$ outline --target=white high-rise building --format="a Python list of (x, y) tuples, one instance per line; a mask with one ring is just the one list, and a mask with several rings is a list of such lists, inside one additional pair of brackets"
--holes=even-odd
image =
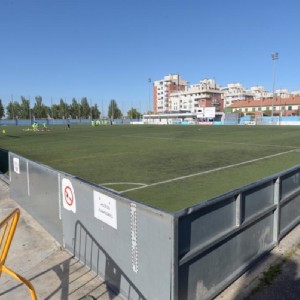
[(182, 91), (186, 91), (187, 89), (188, 83), (187, 81), (182, 79), (179, 74), (171, 74), (166, 76), (161, 80), (155, 81), (154, 80), (153, 91), (154, 109), (154, 113), (166, 113), (171, 112), (170, 99), (171, 94), (177, 92)]

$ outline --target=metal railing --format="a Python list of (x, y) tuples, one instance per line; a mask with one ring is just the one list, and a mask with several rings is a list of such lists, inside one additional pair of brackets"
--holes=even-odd
[(11, 213), (0, 222), (0, 277), (3, 271), (4, 272), (26, 285), (28, 288), (30, 293), (31, 299), (36, 300), (37, 298), (34, 287), (29, 281), (6, 266), (5, 263), (11, 244), (16, 228), (20, 215), (20, 209), (14, 209)]

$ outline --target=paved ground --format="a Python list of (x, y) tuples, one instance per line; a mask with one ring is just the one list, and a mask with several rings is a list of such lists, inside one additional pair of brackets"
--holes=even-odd
[[(112, 293), (100, 279), (66, 251), (60, 248), (59, 244), (25, 211), (21, 207), (21, 216), (13, 242), (7, 259), (6, 265), (29, 280), (34, 286), (39, 299), (83, 299), (88, 295), (92, 295), (94, 299), (109, 300), (121, 300), (122, 298)], [(237, 280), (215, 299), (219, 300), (241, 300), (245, 299), (252, 300), (295, 300), (300, 298), (300, 224), (289, 234), (280, 243), (272, 252)], [(3, 273), (0, 279), (0, 299), (30, 299), (27, 288)], [(2, 180), (4, 176), (0, 175), (0, 221), (16, 207), (19, 207), (17, 203), (9, 198), (9, 186)], [(253, 290), (260, 284), (260, 278), (265, 277), (261, 275), (268, 270), (271, 265), (279, 265), (280, 272), (268, 272), (268, 274), (278, 274), (275, 278), (271, 280), (271, 284), (252, 294)]]
[[(107, 289), (106, 284), (99, 279), (93, 272), (91, 272), (77, 260), (73, 258), (67, 251), (61, 249), (59, 245), (31, 216), (21, 209), (21, 215), (8, 257), (5, 264), (7, 266), (27, 279), (32, 283), (36, 291), (38, 299), (80, 299), (88, 295), (92, 295), (94, 299), (109, 300), (121, 300), (122, 298), (116, 295)], [(25, 299), (30, 299), (28, 289), (17, 281), (3, 272), (0, 281), (0, 300)], [(19, 207), (16, 202), (9, 198), (9, 187), (0, 177), (0, 221), (16, 207)]]

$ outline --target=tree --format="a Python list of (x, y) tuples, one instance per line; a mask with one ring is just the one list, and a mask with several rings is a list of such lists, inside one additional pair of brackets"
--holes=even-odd
[(122, 114), (120, 110), (117, 105), (116, 101), (113, 98), (110, 102), (108, 109), (108, 117), (110, 117), (112, 119), (117, 119), (122, 117)]
[(80, 105), (74, 97), (72, 100), (72, 103), (69, 108), (70, 115), (72, 119), (80, 119), (81, 115), (81, 107)]
[(4, 109), (1, 98), (0, 101), (0, 118), (1, 120), (4, 116)]
[(65, 102), (61, 97), (59, 107), (59, 118), (64, 119), (65, 119), (69, 117), (69, 108), (67, 103), (65, 103)]
[(142, 114), (137, 111), (138, 110), (134, 108), (130, 108), (132, 109), (127, 112), (127, 116), (131, 119), (140, 119), (142, 116)]
[(51, 107), (51, 115), (53, 119), (59, 119), (60, 117), (60, 106), (56, 104), (53, 104)]
[(35, 97), (36, 104), (35, 102), (33, 109), (33, 113), (36, 118), (41, 118), (42, 116), (42, 97), (40, 96), (36, 96), (38, 97)]
[(82, 115), (81, 117), (86, 119), (90, 118), (90, 107), (88, 101), (86, 97), (83, 97), (81, 100), (81, 109)]
[(95, 104), (95, 105), (91, 107), (91, 113), (92, 119), (98, 119), (100, 118), (100, 114), (101, 114), (98, 108), (97, 104)]
[(24, 98), (26, 97), (21, 96), (20, 114), (20, 118), (23, 119), (29, 119), (30, 117), (30, 101), (26, 99)]
[(34, 98), (36, 102), (32, 110), (35, 118), (46, 118), (48, 117), (50, 113), (49, 108), (42, 103), (42, 97), (40, 96), (38, 96)]
[(11, 101), (7, 106), (6, 108), (8, 119), (14, 119), (19, 118), (20, 112), (20, 106), (18, 102), (14, 101), (13, 102)]

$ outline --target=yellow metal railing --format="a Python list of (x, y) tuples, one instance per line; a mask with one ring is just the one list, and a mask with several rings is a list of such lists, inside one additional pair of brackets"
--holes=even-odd
[(6, 266), (4, 265), (7, 257), (12, 240), (15, 232), (16, 228), (20, 215), (20, 209), (14, 209), (11, 213), (0, 222), (0, 278), (3, 271), (4, 272), (23, 283), (28, 287), (32, 300), (38, 300), (33, 286), (29, 281), (18, 274)]

